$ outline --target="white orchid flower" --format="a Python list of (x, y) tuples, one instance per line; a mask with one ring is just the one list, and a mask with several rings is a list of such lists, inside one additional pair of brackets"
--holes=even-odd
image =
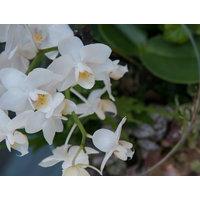
[[(89, 147), (85, 147), (86, 152), (85, 152), (82, 150), (80, 151), (78, 155), (77, 154), (79, 150), (80, 147), (78, 146), (70, 146), (72, 145), (64, 146), (65, 145), (58, 147), (52, 151), (53, 155), (49, 156), (39, 163), (40, 166), (45, 167), (49, 167), (54, 165), (60, 162), (63, 162), (62, 167), (63, 171), (63, 175), (68, 176), (78, 175), (81, 176), (87, 176), (90, 174), (84, 169), (88, 167), (98, 171), (100, 173), (95, 167), (89, 165), (89, 156), (87, 156), (91, 154), (95, 154), (99, 153), (95, 150)], [(75, 156), (77, 158), (74, 160)]]
[(31, 107), (31, 102), (36, 100), (37, 96), (39, 99), (41, 104), (43, 103), (41, 102), (47, 103), (48, 101), (48, 95), (42, 94), (40, 88), (54, 81), (58, 81), (59, 76), (46, 69), (41, 68), (37, 68), (32, 71), (27, 75), (13, 68), (5, 68), (0, 70), (0, 80), (2, 84), (7, 90), (0, 98), (0, 108), (4, 110), (10, 110), (16, 112), (21, 112), (28, 108), (30, 109)]
[(115, 132), (113, 132), (107, 129), (100, 129), (95, 132), (92, 137), (93, 144), (101, 151), (106, 153), (101, 165), (101, 170), (102, 172), (108, 160), (112, 155), (113, 154), (118, 158), (124, 161), (125, 161), (129, 158), (132, 158), (134, 151), (131, 150), (133, 146), (132, 144), (123, 140), (120, 140), (120, 138), (122, 127), (126, 120), (126, 118), (123, 118), (119, 124)]
[(29, 147), (27, 136), (18, 131), (16, 130), (24, 127), (26, 122), (26, 118), (29, 113), (29, 111), (25, 111), (25, 112), (18, 115), (14, 118), (12, 120), (8, 117), (6, 113), (1, 110), (0, 111), (0, 141), (1, 143), (4, 139), (5, 140), (8, 150), (11, 151), (11, 147), (12, 148), (20, 152), (22, 156), (28, 153), (28, 145)]
[[(91, 115), (94, 113), (102, 120), (106, 119), (105, 118), (105, 113), (108, 112), (112, 113), (115, 115), (117, 114), (117, 110), (115, 105), (112, 101), (105, 99), (101, 99), (101, 97), (105, 92), (107, 90), (103, 89), (99, 89), (91, 92), (87, 100), (85, 100), (85, 103), (82, 103), (77, 105), (77, 109), (76, 113), (85, 116)], [(71, 90), (72, 92), (75, 90)], [(84, 98), (83, 96), (82, 100)]]
[[(58, 46), (58, 42), (66, 38), (69, 38), (73, 36), (73, 32), (69, 26), (68, 25), (60, 24), (47, 24), (49, 25), (41, 24), (30, 24), (32, 25), (28, 25), (28, 29), (29, 29), (32, 35), (32, 38), (34, 43), (38, 50), (39, 49), (43, 49), (47, 48), (56, 47)], [(50, 59), (56, 59), (54, 58), (58, 55), (58, 51), (54, 51), (46, 54)]]
[(9, 56), (9, 60), (10, 59), (16, 55), (21, 56), (27, 59), (33, 59), (35, 56), (37, 52), (37, 50), (32, 40), (32, 36), (31, 35), (29, 30), (28, 32), (26, 25), (21, 25), (13, 24), (11, 25), (0, 25), (0, 35), (2, 35), (2, 39), (0, 38), (2, 42), (6, 42), (5, 51), (5, 53)]
[(53, 96), (47, 93), (45, 94), (40, 94), (40, 97), (36, 99), (36, 101), (32, 103), (36, 111), (34, 112), (35, 111), (30, 112), (29, 116), (27, 116), (27, 122), (25, 126), (25, 128), (26, 132), (31, 134), (39, 131), (42, 130), (45, 139), (48, 143), (50, 146), (53, 142), (53, 140), (56, 132), (62, 132), (63, 130), (63, 125), (62, 120), (66, 120), (68, 119), (62, 116), (65, 115), (69, 114), (74, 111), (75, 111), (76, 107), (76, 106), (72, 101), (65, 99), (64, 100), (64, 95), (61, 93), (55, 93)]
[(61, 92), (77, 84), (86, 89), (90, 89), (94, 86), (95, 82), (95, 78), (94, 73), (92, 69), (92, 66), (100, 65), (106, 62), (109, 57), (111, 53), (111, 49), (107, 45), (101, 44), (92, 44), (84, 46), (81, 40), (77, 37), (71, 37), (61, 41), (58, 45), (58, 49), (62, 56), (58, 58), (49, 66), (49, 69), (56, 73), (58, 73), (63, 76), (61, 84), (57, 87)]
[(107, 62), (100, 66), (95, 66), (93, 69), (95, 74), (96, 80), (99, 80), (104, 82), (105, 86), (110, 98), (114, 101), (114, 98), (111, 91), (111, 83), (110, 78), (115, 79), (113, 80), (118, 80), (123, 77), (126, 72), (128, 72), (128, 70), (127, 66), (125, 66), (119, 65), (119, 60), (112, 61), (109, 59), (108, 58)]

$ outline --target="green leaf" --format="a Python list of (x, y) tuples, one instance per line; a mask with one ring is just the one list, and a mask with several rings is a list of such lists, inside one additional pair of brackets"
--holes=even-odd
[(97, 25), (99, 26), (94, 26), (94, 33), (96, 33), (96, 38), (102, 41), (103, 40), (116, 52), (120, 54), (125, 56), (129, 56), (138, 55), (140, 46), (143, 46), (146, 41), (146, 36), (145, 32), (135, 25)]
[[(141, 52), (141, 59), (143, 63), (152, 73), (160, 78), (171, 82), (185, 84), (198, 82), (199, 78), (198, 74), (198, 66), (196, 57), (192, 46), (190, 42), (188, 42), (182, 45), (173, 44), (164, 40), (159, 36), (152, 38)], [(196, 41), (198, 47), (200, 47), (200, 39), (198, 38), (194, 40)]]
[(188, 35), (182, 27), (181, 25), (177, 24), (166, 24), (165, 26), (164, 24), (164, 29), (163, 36), (166, 41), (172, 42), (180, 44), (182, 44), (188, 41), (189, 40), (189, 36)]

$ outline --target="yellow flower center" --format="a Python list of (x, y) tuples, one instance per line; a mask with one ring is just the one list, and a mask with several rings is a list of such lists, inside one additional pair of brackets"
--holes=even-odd
[(82, 71), (84, 72), (79, 72), (79, 78), (82, 79), (88, 79), (90, 76), (92, 74), (87, 71)]
[(35, 109), (39, 110), (40, 109), (48, 104), (48, 95), (42, 94), (38, 94), (38, 97), (37, 102), (36, 100), (33, 104)]
[(38, 32), (37, 32), (33, 34), (33, 40), (37, 43), (41, 43), (43, 40), (44, 39), (42, 34)]

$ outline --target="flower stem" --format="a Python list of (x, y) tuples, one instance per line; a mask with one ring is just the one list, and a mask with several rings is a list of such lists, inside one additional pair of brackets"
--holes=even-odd
[(45, 53), (52, 52), (52, 51), (56, 51), (59, 49), (56, 47), (50, 47), (52, 48), (47, 48), (39, 51), (29, 66), (28, 70), (26, 71), (26, 75), (27, 74), (33, 70), (34, 69), (38, 67), (39, 67), (39, 65), (44, 58), (45, 57)]
[(81, 151), (84, 150), (85, 142), (86, 142), (86, 138), (88, 134), (82, 124), (80, 120), (76, 114), (74, 113), (76, 112), (72, 112), (72, 116), (76, 125), (78, 126), (80, 131), (81, 131), (82, 135), (82, 138), (80, 146), (74, 158), (73, 159), (72, 163), (73, 163), (74, 166), (75, 164), (76, 159)]
[(80, 148), (84, 148), (85, 144), (86, 138), (88, 134), (82, 124), (80, 120), (76, 114), (74, 113), (76, 112), (72, 112), (72, 116), (74, 120), (74, 121), (77, 125), (82, 134), (82, 138), (80, 146), (82, 147)]

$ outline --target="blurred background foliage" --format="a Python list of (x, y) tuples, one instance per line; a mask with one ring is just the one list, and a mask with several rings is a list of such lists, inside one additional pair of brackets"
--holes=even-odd
[[(192, 101), (196, 94), (199, 75), (197, 61), (192, 45), (187, 34), (181, 25), (177, 24), (153, 25), (116, 25), (70, 25), (76, 35), (82, 39), (84, 44), (99, 42), (109, 45), (113, 50), (111, 60), (120, 60), (120, 64), (128, 66), (129, 72), (119, 81), (112, 81), (113, 94), (116, 98), (116, 104), (118, 111), (118, 115), (114, 118), (109, 114), (105, 121), (101, 121), (94, 115), (83, 119), (82, 121), (87, 131), (91, 134), (98, 128), (104, 127), (115, 129), (122, 117), (127, 116), (127, 121), (123, 131), (122, 138), (126, 139), (133, 143), (136, 151), (134, 158), (126, 163), (120, 161), (113, 158), (109, 162), (106, 171), (106, 175), (135, 175), (159, 161), (179, 140), (182, 134), (182, 126), (190, 120), (191, 114)], [(189, 137), (185, 146), (162, 167), (153, 172), (154, 175), (177, 175), (200, 174), (200, 158), (199, 123), (195, 125), (194, 133)], [(28, 135), (31, 148), (35, 151), (46, 145), (47, 145), (40, 132), (33, 135)], [(73, 120), (69, 118), (68, 122), (64, 122), (65, 130), (63, 133), (57, 133), (54, 142), (54, 146), (63, 145), (69, 131), (73, 124)], [(187, 25), (194, 37), (196, 44), (200, 49), (200, 25)], [(70, 142), (73, 144), (80, 142), (81, 136), (77, 128)], [(39, 65), (45, 67), (51, 62), (45, 56)], [(91, 93), (77, 86), (76, 89), (86, 97)], [(92, 159), (92, 163), (99, 165), (103, 155)], [(102, 87), (102, 83), (98, 82), (93, 89)], [(71, 93), (71, 99), (78, 103), (75, 97)]]

